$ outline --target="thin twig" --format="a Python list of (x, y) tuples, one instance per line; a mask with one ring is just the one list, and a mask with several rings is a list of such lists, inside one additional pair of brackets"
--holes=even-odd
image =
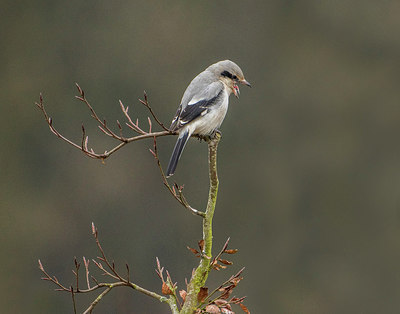
[[(208, 300), (210, 300), (211, 296), (212, 296), (221, 289), (221, 288), (229, 283), (234, 279), (239, 277), (242, 273), (244, 271), (245, 267), (244, 267), (238, 271), (235, 275), (233, 275), (227, 280), (219, 286), (212, 291), (205, 299), (203, 302), (204, 305)], [(207, 303), (211, 303), (213, 302), (217, 299), (220, 297), (218, 297), (209, 302)]]
[(144, 92), (144, 101), (140, 99), (138, 100), (145, 106), (146, 106), (155, 120), (165, 131), (169, 131), (169, 129), (165, 127), (163, 123), (157, 117), (149, 104), (147, 94), (145, 90)]
[(167, 188), (173, 197), (183, 206), (189, 210), (195, 215), (197, 215), (203, 218), (205, 217), (205, 213), (194, 208), (190, 206), (183, 194), (183, 186), (178, 186), (175, 182), (174, 186), (171, 187), (166, 177), (162, 167), (161, 164), (158, 154), (156, 137), (154, 137), (154, 139), (153, 150), (150, 149), (150, 151), (154, 157), (159, 168), (163, 183)]
[(85, 269), (86, 280), (88, 289), (90, 289), (89, 273), (89, 267), (90, 259), (86, 260), (84, 256), (83, 258)]
[[(100, 252), (102, 257), (98, 259), (100, 259), (105, 262), (107, 266), (111, 271), (114, 276), (122, 282), (127, 283), (128, 283), (128, 281), (120, 276), (116, 270), (115, 269), (114, 265), (111, 265), (111, 264), (107, 258), (98, 238), (98, 232), (96, 227), (95, 227), (93, 221), (92, 223), (92, 232), (95, 238), (96, 243), (98, 248)], [(101, 269), (105, 271), (105, 270), (101, 265)]]
[(70, 290), (72, 298), (74, 313), (75, 314), (77, 313), (76, 306), (75, 298), (74, 293), (73, 287), (71, 285)]
[[(105, 134), (120, 142), (120, 143), (104, 153), (97, 153), (92, 149), (88, 149), (88, 137), (86, 134), (84, 126), (82, 124), (82, 134), (81, 143), (78, 144), (62, 135), (54, 126), (52, 118), (48, 114), (44, 106), (42, 93), (40, 94), (39, 101), (35, 103), (42, 113), (52, 133), (62, 140), (83, 152), (86, 156), (96, 159), (104, 160), (127, 144), (132, 142), (149, 138), (171, 135), (175, 135), (176, 133), (164, 128), (164, 131), (154, 132), (144, 132), (138, 125), (138, 121), (134, 123), (128, 113), (128, 107), (124, 107), (121, 101), (120, 102), (121, 109), (128, 121), (127, 125), (137, 133), (137, 136), (129, 137), (125, 138), (122, 134), (122, 128), (119, 122), (117, 122), (119, 130), (119, 136), (108, 127), (106, 120), (101, 120), (96, 112), (86, 98), (84, 92), (77, 83), (76, 85), (80, 95), (75, 97), (84, 103), (89, 109), (94, 120), (99, 123), (99, 129)], [(152, 116), (154, 113), (151, 109)]]
[(114, 285), (110, 285), (101, 293), (100, 293), (97, 297), (90, 305), (85, 311), (84, 314), (91, 313), (93, 313), (92, 312), (94, 308), (104, 296), (108, 293), (115, 287)]
[(141, 129), (138, 124), (138, 119), (135, 124), (132, 119), (128, 113), (129, 107), (124, 107), (124, 106), (121, 100), (119, 100), (120, 105), (121, 109), (128, 121), (126, 124), (126, 125), (137, 133), (140, 134), (146, 134), (146, 132)]
[(212, 267), (218, 260), (227, 248), (228, 246), (229, 240), (230, 242), (230, 237), (228, 237), (228, 238), (220, 251), (213, 259), (212, 262), (211, 262), (209, 267), (212, 268)]
[[(92, 278), (97, 285), (90, 286), (89, 281), (89, 260), (83, 258), (85, 269), (88, 289), (79, 289), (79, 271), (80, 263), (77, 262), (76, 258), (74, 259), (75, 269), (73, 272), (76, 277), (76, 283), (77, 285), (75, 289), (72, 286), (68, 288), (60, 283), (56, 277), (48, 274), (44, 268), (40, 260), (38, 260), (39, 268), (44, 275), (43, 280), (51, 281), (53, 283), (58, 287), (56, 290), (71, 293), (73, 301), (74, 310), (76, 313), (75, 294), (78, 293), (88, 293), (105, 288), (89, 306), (85, 313), (90, 313), (102, 298), (115, 287), (124, 286), (129, 287), (142, 293), (158, 300), (169, 304), (175, 314), (176, 302), (172, 299), (168, 299), (154, 292), (148, 290), (130, 281), (129, 276), (129, 266), (127, 265), (128, 272), (127, 279), (126, 279), (119, 275), (115, 269), (115, 265), (107, 259), (106, 255), (100, 243), (97, 229), (92, 222), (92, 232), (96, 240), (96, 244), (102, 256), (97, 258), (104, 262), (109, 270), (105, 269), (101, 263), (93, 259), (94, 264), (109, 277), (118, 281), (110, 283), (99, 283), (93, 276)], [(176, 288), (176, 284), (171, 287)], [(168, 275), (169, 280), (171, 280), (169, 274)]]

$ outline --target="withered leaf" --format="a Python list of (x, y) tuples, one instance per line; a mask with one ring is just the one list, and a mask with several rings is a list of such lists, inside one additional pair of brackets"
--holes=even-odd
[(232, 265), (233, 263), (233, 262), (223, 259), (219, 259), (219, 263), (220, 262), (223, 264), (228, 265)]
[(221, 313), (220, 309), (214, 304), (209, 304), (211, 305), (207, 305), (206, 308), (205, 307), (207, 313), (213, 314), (217, 313)]
[(221, 299), (228, 299), (230, 295), (232, 292), (232, 290), (229, 290), (227, 291), (220, 296)]
[(219, 306), (223, 306), (227, 304), (227, 301), (222, 299), (218, 299), (214, 301), (215, 304)]
[(246, 306), (241, 303), (239, 305), (244, 312), (248, 314), (250, 314), (250, 312)]
[(200, 253), (195, 249), (192, 248), (188, 246), (187, 245), (187, 249), (191, 251), (196, 257), (199, 257), (200, 255)]
[(239, 304), (239, 303), (243, 302), (243, 300), (247, 297), (240, 297), (242, 298), (235, 297), (231, 299), (230, 302), (235, 304)]
[(218, 271), (221, 269), (221, 265), (215, 263), (215, 264), (212, 265), (212, 268)]
[(234, 254), (238, 252), (238, 249), (226, 249), (225, 251), (224, 249), (224, 253), (230, 254)]
[(205, 242), (203, 238), (202, 240), (198, 241), (198, 244), (200, 251), (203, 251), (204, 247), (204, 244)]
[(173, 293), (173, 292), (165, 282), (163, 282), (162, 287), (162, 293), (165, 295), (172, 295)]
[(230, 285), (228, 286), (218, 290), (223, 291), (225, 291), (221, 294), (220, 298), (223, 299), (228, 299), (230, 295), (235, 287), (235, 285)]
[(208, 288), (206, 287), (201, 287), (199, 292), (197, 296), (198, 302), (200, 302), (200, 303), (204, 301), (204, 300), (208, 295)]
[(183, 301), (184, 304), (186, 298), (187, 292), (184, 290), (180, 290), (179, 293)]
[(233, 278), (229, 281), (236, 286), (243, 278), (244, 277), (234, 277), (236, 278)]
[(232, 310), (231, 305), (228, 303), (221, 308), (224, 308), (230, 310)]

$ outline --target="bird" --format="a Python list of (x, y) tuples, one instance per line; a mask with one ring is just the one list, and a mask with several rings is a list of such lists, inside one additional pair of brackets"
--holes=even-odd
[(212, 64), (194, 78), (187, 87), (184, 93), (179, 106), (173, 119), (169, 131), (178, 133), (178, 137), (167, 168), (166, 176), (169, 177), (174, 174), (179, 160), (184, 149), (189, 139), (193, 135), (198, 135), (202, 137), (210, 136), (211, 137), (215, 135), (222, 123), (228, 110), (229, 96), (233, 93), (238, 99), (240, 93), (238, 84), (242, 84), (251, 87), (251, 84), (245, 79), (242, 71), (237, 64), (229, 60), (224, 60)]

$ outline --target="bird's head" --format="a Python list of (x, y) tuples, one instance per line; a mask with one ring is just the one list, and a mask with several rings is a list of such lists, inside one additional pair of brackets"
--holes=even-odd
[(226, 61), (221, 61), (216, 63), (207, 68), (211, 71), (229, 88), (231, 92), (233, 92), (236, 97), (239, 98), (240, 92), (238, 84), (242, 84), (251, 87), (251, 84), (245, 79), (242, 71), (238, 65), (233, 62), (229, 60), (224, 60)]

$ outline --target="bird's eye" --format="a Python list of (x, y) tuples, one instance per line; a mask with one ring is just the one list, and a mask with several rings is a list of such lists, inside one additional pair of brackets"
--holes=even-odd
[(234, 74), (232, 78), (235, 80), (237, 80), (237, 76), (235, 75)]

